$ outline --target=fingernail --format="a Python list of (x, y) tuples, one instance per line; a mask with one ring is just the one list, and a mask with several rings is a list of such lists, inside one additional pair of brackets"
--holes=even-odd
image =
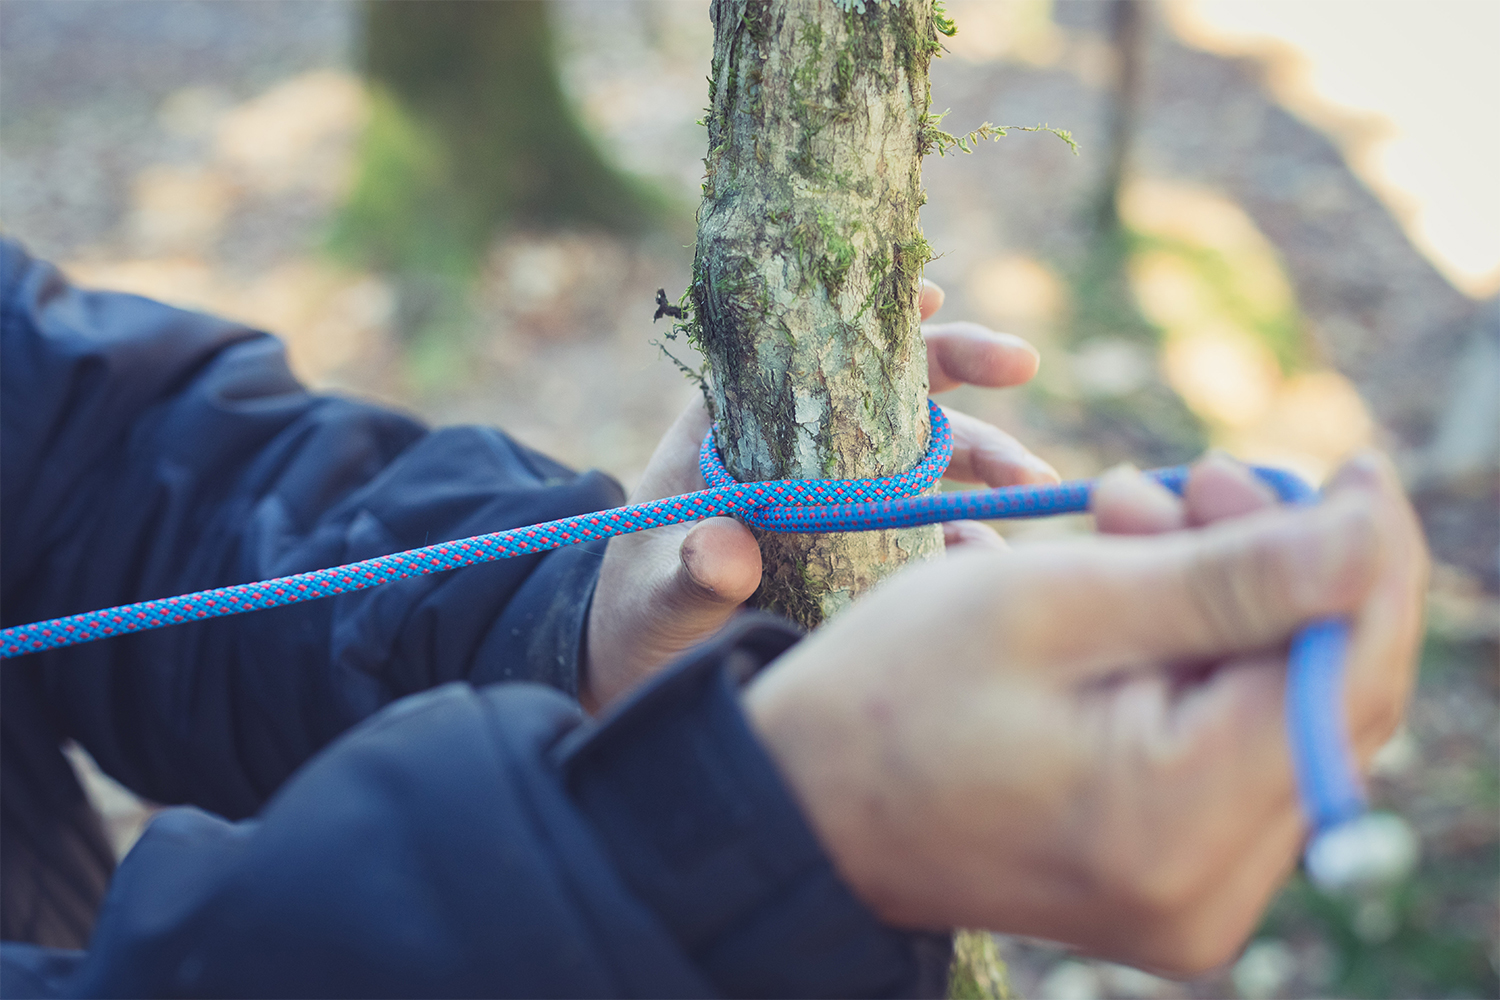
[(702, 595), (717, 597), (718, 593), (717, 589), (704, 579), (700, 572), (699, 558), (696, 553), (690, 553), (684, 550), (681, 556), (681, 565), (686, 574), (688, 580), (692, 586), (698, 588)]
[(1226, 450), (1217, 446), (1207, 449), (1201, 461), (1205, 461), (1212, 460), (1224, 462), (1236, 466), (1243, 466), (1245, 463)]
[(1051, 480), (1060, 482), (1061, 478), (1056, 469), (1048, 462), (1033, 454), (1028, 454), (1027, 464), (1034, 471)]
[(1382, 484), (1385, 463), (1380, 453), (1372, 449), (1362, 449), (1347, 460), (1336, 472), (1329, 484), (1330, 489), (1376, 489)]
[(1022, 349), (1029, 353), (1039, 362), (1041, 358), (1041, 352), (1036, 346), (1026, 339), (1017, 335), (1005, 333), (998, 334), (1007, 340), (1011, 346), (1017, 347)]
[(1099, 498), (1119, 489), (1132, 490), (1132, 485), (1144, 478), (1136, 467), (1128, 462), (1122, 462), (1107, 469), (1097, 477), (1090, 504), (1091, 510)]

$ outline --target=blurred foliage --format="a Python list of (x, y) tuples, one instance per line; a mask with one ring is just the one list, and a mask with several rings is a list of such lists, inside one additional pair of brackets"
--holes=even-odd
[(476, 217), (462, 213), (462, 195), (451, 190), (448, 183), (450, 167), (444, 143), (412, 115), (384, 88), (374, 87), (371, 94), (370, 117), (364, 134), (358, 175), (351, 195), (335, 225), (333, 247), (345, 257), (367, 260), (390, 271), (404, 265), (418, 265), (430, 271), (452, 271), (465, 269), (477, 243), (485, 235), (476, 225)]
[[(1079, 434), (1093, 445), (1107, 461), (1131, 460), (1149, 466), (1180, 464), (1200, 455), (1209, 441), (1203, 425), (1173, 389), (1156, 373), (1131, 391), (1116, 395), (1089, 396), (1081, 400), (1076, 419)], [(1129, 264), (1135, 243), (1133, 236), (1112, 213), (1103, 221), (1084, 258), (1071, 270), (1070, 289), (1071, 320), (1063, 336), (1072, 351), (1103, 341), (1128, 343), (1155, 357), (1159, 353), (1164, 332), (1141, 313), (1129, 280)]]
[(1487, 641), (1482, 638), (1457, 638), (1446, 635), (1435, 628), (1430, 628), (1425, 637), (1421, 654), (1420, 683), (1424, 686), (1435, 686), (1461, 675), (1475, 673), (1493, 674), (1500, 659), (1500, 652), (1493, 641)]
[(1464, 864), (1426, 865), (1410, 880), (1377, 896), (1339, 898), (1320, 893), (1300, 874), (1283, 890), (1262, 925), (1262, 934), (1284, 940), (1319, 938), (1332, 948), (1333, 963), (1324, 989), (1334, 995), (1364, 998), (1409, 997), (1500, 997), (1500, 983), (1487, 953), (1482, 929), (1434, 919), (1437, 910), (1454, 895), (1493, 890), (1495, 865), (1500, 859), (1492, 845), (1485, 858)]
[(1240, 262), (1221, 249), (1197, 245), (1182, 239), (1157, 234), (1133, 232), (1128, 236), (1131, 256), (1137, 259), (1147, 254), (1157, 253), (1170, 255), (1186, 265), (1203, 289), (1210, 294), (1215, 311), (1234, 318), (1243, 328), (1257, 336), (1275, 355), (1283, 374), (1288, 375), (1308, 367), (1311, 359), (1302, 319), (1295, 302), (1261, 294), (1246, 287)]
[[(1146, 10), (1140, 0), (1111, 0), (1107, 14), (1113, 78), (1103, 172), (1097, 194), (1083, 212), (1093, 232), (1081, 259), (1063, 269), (1069, 275), (1071, 318), (1063, 341), (1075, 352), (1093, 342), (1125, 343), (1153, 356), (1158, 354), (1164, 332), (1142, 314), (1130, 284), (1129, 263), (1134, 247), (1131, 233), (1121, 220), (1120, 199), (1129, 168), (1141, 104)], [(1204, 427), (1177, 393), (1155, 371), (1129, 392), (1084, 396), (1071, 421), (1054, 407), (1053, 416), (1074, 424), (1082, 438), (1091, 442), (1106, 461), (1132, 460), (1149, 466), (1178, 464), (1198, 456), (1208, 443)]]
[(471, 273), (497, 229), (505, 225), (588, 226), (634, 234), (658, 224), (667, 211), (666, 197), (644, 182), (618, 171), (607, 162), (567, 101), (560, 83), (548, 3), (473, 3), (456, 0), (385, 0), (364, 5), (363, 64), (375, 98), (354, 189), (335, 225), (332, 248), (344, 258), (391, 272)]

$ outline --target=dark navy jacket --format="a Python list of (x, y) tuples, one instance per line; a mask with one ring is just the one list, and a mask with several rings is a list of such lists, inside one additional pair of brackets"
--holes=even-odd
[[(695, 652), (603, 722), (588, 722), (574, 701), (582, 631), (600, 552), (582, 547), (431, 576), (307, 604), (128, 636), (8, 661), (0, 669), (0, 907), (5, 943), (0, 993), (114, 996), (885, 995), (942, 990), (944, 941), (884, 929), (840, 882), (738, 709), (737, 683), (796, 639), (784, 624), (751, 619)], [(601, 473), (575, 474), (488, 428), (428, 430), (410, 418), (346, 400), (311, 395), (289, 375), (280, 343), (262, 332), (131, 296), (72, 290), (52, 268), (0, 241), (3, 437), (0, 441), (1, 618), (6, 625), (304, 570), (617, 504), (620, 489)], [(149, 800), (193, 806), (161, 813), (113, 876), (104, 833), (59, 747), (75, 739), (114, 777)]]

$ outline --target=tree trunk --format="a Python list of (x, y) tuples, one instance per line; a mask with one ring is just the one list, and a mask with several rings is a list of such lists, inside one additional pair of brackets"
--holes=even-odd
[[(1111, 0), (1102, 12), (1109, 32), (1113, 80), (1108, 122), (1108, 145), (1100, 185), (1090, 216), (1094, 227), (1084, 256), (1073, 269), (1069, 342), (1076, 351), (1098, 343), (1127, 344), (1153, 357), (1160, 349), (1161, 331), (1141, 313), (1130, 284), (1129, 267), (1133, 238), (1121, 220), (1118, 207), (1121, 188), (1129, 177), (1132, 148), (1137, 134), (1143, 96), (1149, 9), (1143, 0)], [(1150, 466), (1187, 462), (1199, 454), (1207, 443), (1202, 424), (1160, 374), (1151, 374), (1140, 385), (1121, 395), (1094, 395), (1083, 400), (1076, 421), (1057, 415), (1058, 423), (1075, 423), (1077, 436), (1088, 441), (1109, 463), (1127, 460)]]
[[(871, 0), (714, 0), (715, 49), (710, 81), (709, 146), (693, 277), (694, 336), (709, 360), (720, 447), (729, 471), (741, 480), (880, 477), (906, 470), (920, 460), (928, 444), (927, 373), (917, 305), (922, 268), (931, 255), (917, 221), (929, 107), (928, 64), (938, 46), (931, 0), (890, 4)], [(761, 535), (766, 574), (756, 602), (812, 628), (904, 563), (940, 552), (941, 529), (929, 528), (833, 535)]]

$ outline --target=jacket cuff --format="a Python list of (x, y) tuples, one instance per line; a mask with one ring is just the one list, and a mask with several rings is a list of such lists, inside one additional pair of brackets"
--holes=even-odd
[(882, 926), (843, 884), (741, 710), (738, 690), (745, 680), (796, 642), (800, 633), (788, 623), (763, 615), (744, 615), (711, 642), (698, 648), (594, 727), (579, 729), (556, 749), (567, 788), (592, 823), (623, 879), (657, 914), (706, 976), (727, 996), (943, 995), (949, 954), (946, 937), (905, 933)]
[(526, 582), (527, 599), (513, 600), (494, 627), (467, 680), (476, 687), (499, 682), (524, 681), (546, 684), (576, 699), (579, 692), (586, 624), (608, 539), (548, 552)]

